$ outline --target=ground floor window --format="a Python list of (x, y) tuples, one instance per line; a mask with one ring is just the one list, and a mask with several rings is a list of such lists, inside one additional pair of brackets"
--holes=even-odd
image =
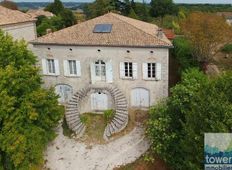
[(57, 100), (61, 103), (67, 103), (71, 98), (73, 94), (73, 90), (71, 86), (63, 84), (60, 84), (55, 86), (55, 91), (58, 96), (59, 94), (59, 99)]

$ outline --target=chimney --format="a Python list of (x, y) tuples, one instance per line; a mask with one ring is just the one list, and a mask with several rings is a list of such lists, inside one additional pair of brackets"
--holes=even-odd
[(158, 28), (157, 37), (161, 39), (163, 38), (163, 33), (162, 28)]
[(46, 32), (47, 34), (52, 33), (52, 29), (48, 28), (50, 29), (46, 29)]

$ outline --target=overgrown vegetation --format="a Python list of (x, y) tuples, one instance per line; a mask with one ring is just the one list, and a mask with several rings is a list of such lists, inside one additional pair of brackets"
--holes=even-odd
[(167, 163), (172, 169), (187, 170), (200, 170), (204, 168), (202, 163), (204, 159), (203, 154), (204, 146), (204, 133), (209, 132), (215, 133), (220, 132), (224, 132), (229, 133), (231, 130), (232, 118), (231, 120), (232, 112), (232, 74), (231, 72), (223, 74), (221, 76), (213, 78), (209, 78), (201, 72), (196, 69), (192, 69), (185, 72), (182, 78), (182, 82), (174, 87), (172, 90), (172, 96), (167, 99), (167, 101), (158, 105), (153, 107), (150, 111), (150, 118), (147, 124), (147, 134), (152, 143), (151, 150)]
[(103, 115), (106, 122), (109, 123), (113, 118), (115, 114), (115, 111), (111, 109), (109, 110), (104, 111)]
[(48, 29), (49, 29), (52, 31), (56, 31), (73, 25), (77, 23), (77, 21), (76, 17), (73, 12), (69, 9), (65, 8), (60, 0), (55, 0), (54, 2), (49, 4), (45, 9), (47, 11), (49, 11), (56, 15), (50, 18), (42, 17), (38, 19), (37, 24), (37, 33), (40, 37), (41, 36), (46, 34)]
[(228, 53), (232, 53), (232, 44), (227, 44), (222, 48), (222, 52), (230, 54)]
[(63, 114), (63, 109), (58, 105), (57, 96), (55, 94), (53, 89), (46, 90), (41, 87), (42, 83), (41, 78), (39, 74), (39, 70), (36, 66), (36, 57), (28, 49), (25, 42), (22, 41), (18, 42), (13, 41), (13, 38), (0, 31), (0, 89), (0, 147), (0, 169), (14, 169), (25, 170), (34, 169), (43, 164), (43, 152), (46, 146), (55, 136), (54, 128), (56, 127)]

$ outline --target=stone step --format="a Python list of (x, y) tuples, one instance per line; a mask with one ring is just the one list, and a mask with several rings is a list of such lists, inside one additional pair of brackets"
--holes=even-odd
[(117, 124), (123, 125), (125, 122), (124, 121), (119, 119), (116, 117), (114, 117), (113, 121), (115, 121), (119, 123)]
[(115, 118), (121, 120), (123, 122), (125, 122), (127, 119), (128, 118), (120, 115), (115, 115)]
[(129, 109), (126, 107), (117, 107), (116, 105), (116, 110), (127, 111)]
[(77, 119), (75, 120), (80, 119), (79, 115), (68, 116), (66, 115), (65, 117), (67, 121), (72, 121), (73, 119)]
[(74, 120), (76, 121), (68, 122), (68, 124), (72, 129), (76, 126), (80, 124), (82, 122), (79, 120)]
[(128, 115), (119, 113), (116, 113), (115, 116), (119, 117), (125, 120), (126, 119), (128, 118)]
[(78, 129), (82, 126), (84, 125), (82, 124), (84, 123), (80, 122), (79, 123), (75, 125), (72, 129), (73, 131), (78, 133)]
[(85, 127), (84, 123), (83, 125), (82, 123), (81, 125), (76, 131), (76, 133), (81, 134), (81, 133)]
[(115, 130), (111, 123), (109, 125), (110, 133), (113, 134)]
[(121, 128), (122, 124), (117, 122), (117, 121), (113, 119), (112, 122), (117, 128), (117, 130)]
[(116, 110), (116, 114), (119, 114), (128, 115), (128, 111), (126, 110), (127, 111), (121, 110)]

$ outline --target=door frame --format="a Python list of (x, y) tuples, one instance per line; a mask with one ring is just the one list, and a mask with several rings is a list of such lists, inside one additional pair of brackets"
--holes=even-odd
[[(151, 95), (150, 90), (144, 87), (138, 86), (140, 87), (135, 87), (131, 89), (130, 94), (130, 106), (134, 108), (147, 108), (151, 106), (150, 102), (151, 100)], [(139, 107), (141, 106), (133, 106), (132, 103), (132, 94), (133, 90), (135, 90), (136, 89), (143, 89), (147, 91), (149, 95), (148, 98), (148, 107), (143, 106)]]

